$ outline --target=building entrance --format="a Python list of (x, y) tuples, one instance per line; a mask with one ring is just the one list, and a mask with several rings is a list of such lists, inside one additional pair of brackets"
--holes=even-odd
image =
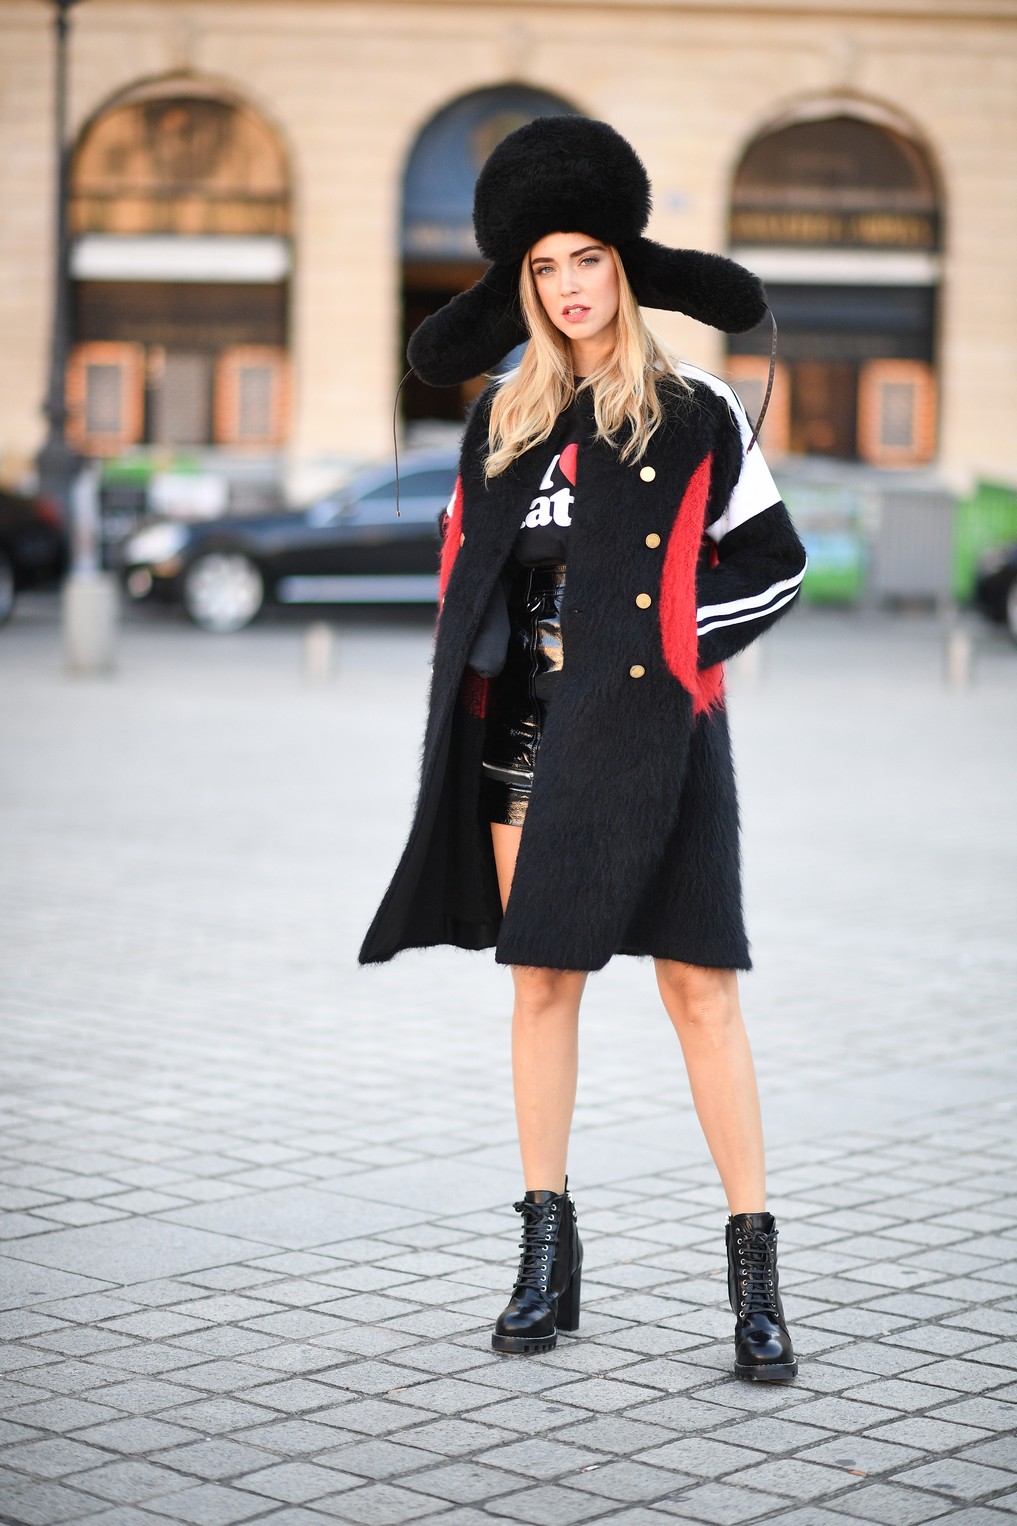
[(283, 443), (286, 434), (288, 282), (291, 262), (289, 174), (281, 147), (270, 125), (241, 102), (224, 99), (218, 88), (191, 77), (148, 84), (118, 99), (86, 127), (72, 159), (70, 205), (73, 346), (68, 373), (69, 432), (87, 454), (113, 456), (135, 446), (219, 447), (266, 453)]
[[(487, 267), (475, 245), (472, 224), (473, 193), (478, 172), (491, 151), (509, 132), (539, 116), (572, 113), (575, 109), (569, 102), (546, 92), (513, 85), (482, 89), (461, 97), (439, 111), (422, 129), (410, 153), (404, 181), (402, 239), (403, 355), (410, 336), (422, 320), (480, 279)], [(411, 376), (403, 390), (403, 417), (412, 433), (431, 421), (462, 422), (468, 403), (484, 385), (483, 376), (456, 388), (432, 388)]]
[[(730, 226), (732, 253), (763, 278), (780, 332), (780, 362), (763, 441), (772, 455), (785, 451), (890, 465), (915, 465), (933, 458), (936, 444), (936, 338), (942, 215), (932, 168), (924, 151), (899, 126), (860, 115), (857, 103), (853, 113), (829, 108), (770, 129), (749, 146), (734, 180)], [(729, 371), (750, 410), (762, 395), (768, 367), (769, 333), (762, 330), (730, 340)]]

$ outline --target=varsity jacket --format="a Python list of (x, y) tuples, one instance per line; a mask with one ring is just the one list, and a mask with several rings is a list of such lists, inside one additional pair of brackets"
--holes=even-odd
[(687, 387), (662, 387), (665, 417), (640, 460), (622, 463), (618, 451), (596, 437), (590, 397), (581, 393), (582, 432), (575, 464), (577, 510), (570, 532), (562, 627), (564, 663), (545, 728), (508, 906), (502, 915), (488, 824), (480, 806), (480, 769), (490, 682), (468, 668), (471, 646), (537, 480), (538, 446), (488, 482), (484, 476), (492, 386), (477, 401), (468, 423), (441, 556), (439, 615), (417, 803), (403, 855), (361, 948), (361, 962), (385, 961), (403, 948), (448, 943), (471, 949), (494, 946), (498, 962), (581, 970), (601, 968), (614, 953), (646, 954), (706, 966), (748, 969), (750, 960), (742, 912), (737, 802), (724, 699), (722, 662), (749, 644), (793, 604), (805, 570), (805, 553), (757, 446), (746, 455), (750, 429), (740, 402), (727, 384), (693, 366), (681, 367)]

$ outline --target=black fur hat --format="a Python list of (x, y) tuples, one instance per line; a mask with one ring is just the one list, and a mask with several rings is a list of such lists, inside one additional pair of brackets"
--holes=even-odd
[(758, 277), (733, 261), (717, 254), (669, 248), (642, 237), (651, 211), (651, 188), (645, 168), (630, 144), (608, 124), (576, 115), (540, 117), (508, 135), (492, 152), (478, 176), (474, 200), (474, 230), (479, 250), (493, 263), (482, 279), (427, 319), (413, 332), (407, 352), (411, 365), (424, 382), (438, 386), (456, 384), (494, 368), (509, 351), (528, 337), (517, 297), (520, 262), (534, 243), (551, 232), (582, 232), (617, 247), (634, 294), (641, 305), (680, 312), (727, 332), (743, 332), (756, 326), (768, 312), (765, 291)]

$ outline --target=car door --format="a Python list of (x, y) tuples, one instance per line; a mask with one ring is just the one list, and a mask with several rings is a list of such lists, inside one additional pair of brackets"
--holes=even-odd
[(454, 462), (412, 464), (399, 471), (399, 514), (397, 516), (394, 472), (358, 479), (344, 492), (311, 506), (304, 515), (305, 530), (278, 563), (280, 574), (275, 595), (283, 603), (366, 602), (435, 602), (437, 595), (438, 517), (450, 498), (455, 479)]

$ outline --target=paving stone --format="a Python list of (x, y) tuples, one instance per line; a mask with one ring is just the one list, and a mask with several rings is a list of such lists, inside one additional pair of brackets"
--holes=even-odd
[(711, 1526), (739, 1526), (739, 1523), (757, 1520), (787, 1504), (787, 1500), (759, 1489), (748, 1489), (720, 1483), (698, 1485), (680, 1492), (660, 1504), (661, 1510), (674, 1516)]
[(611, 1506), (607, 1500), (563, 1486), (552, 1484), (545, 1484), (505, 1497), (492, 1499), (485, 1504), (489, 1516), (540, 1526), (553, 1522), (557, 1526), (571, 1526), (576, 1523), (608, 1516)]
[(253, 1404), (288, 1413), (302, 1413), (337, 1404), (336, 1388), (321, 1382), (305, 1379), (296, 1379), (265, 1384), (259, 1381), (262, 1375), (251, 1369), (245, 1369), (245, 1376), (249, 1384), (252, 1377), (255, 1386), (245, 1386), (245, 1398)]
[[(26, 1510), (110, 1526), (265, 1519), (281, 1525), (402, 1519), (475, 1526), (482, 1520), (772, 1520), (795, 1526), (870, 1519), (891, 1526), (952, 1514), (969, 1526), (1015, 1515), (1017, 1195), (1009, 923), (983, 877), (1011, 857), (1005, 780), (972, 761), (1009, 754), (1011, 652), (986, 645), (963, 718), (940, 679), (941, 628), (933, 622), (819, 615), (783, 624), (768, 644), (765, 695), (731, 674), (746, 760), (747, 877), (763, 960), (750, 985), (757, 1057), (771, 1123), (771, 1186), (782, 1223), (784, 1285), (803, 1366), (794, 1386), (738, 1384), (731, 1375), (718, 1181), (675, 1073), (677, 1053), (644, 966), (616, 960), (589, 985), (584, 1002), (584, 1074), (574, 1130), (586, 1256), (583, 1331), (532, 1362), (495, 1359), (488, 1339), (514, 1257), (515, 1145), (507, 1051), (477, 1036), (505, 1030), (506, 972), (438, 949), (364, 978), (353, 963), (364, 911), (359, 859), (375, 865), (397, 780), (427, 682), (428, 635), (420, 629), (344, 626), (344, 669), (327, 694), (298, 685), (294, 627), (266, 622), (235, 643), (190, 645), (185, 628), (127, 615), (122, 640), (132, 659), (101, 696), (53, 684), (60, 627), (15, 619), (4, 633), (5, 756), (21, 768), (29, 809), (15, 815), (1, 798), (0, 900), (10, 936), (1, 953), (0, 1059), (11, 1117), (0, 1140), (0, 1196), (16, 1228), (0, 1289), (5, 1450)], [(206, 800), (209, 746), (231, 780), (231, 810), (202, 816), (200, 852), (190, 837), (194, 799)], [(61, 1452), (61, 1484), (18, 1474), (27, 1451), (80, 1444), (100, 1461)], [(770, 817), (789, 776), (805, 827), (789, 849)], [(262, 873), (236, 880), (237, 822), (256, 819)], [(843, 742), (846, 715), (885, 749), (877, 772)], [(815, 842), (838, 867), (836, 906), (816, 895)], [(935, 753), (951, 777), (950, 841), (941, 835), (941, 791), (924, 764)], [(285, 834), (262, 818), (282, 779), (301, 781), (285, 798)], [(877, 823), (886, 869), (874, 879), (860, 805)], [(341, 744), (351, 733), (385, 739), (370, 767)], [(103, 800), (102, 846), (80, 814), (81, 790)], [(921, 1467), (953, 1469), (954, 1494), (913, 1482)], [(144, 957), (99, 958), (111, 926)], [(781, 707), (808, 708), (807, 732), (781, 724)], [(617, 1047), (617, 1012), (631, 1014), (624, 1054)], [(60, 957), (39, 955), (59, 919)]]
[(226, 1438), (219, 1437), (199, 1442), (189, 1440), (168, 1450), (156, 1451), (151, 1454), (155, 1460), (182, 1473), (216, 1481), (235, 1477), (275, 1462), (272, 1452)]
[(52, 1482), (35, 1482), (3, 1491), (3, 1509), (8, 1520), (20, 1526), (49, 1526), (54, 1523), (89, 1519), (103, 1507), (103, 1502), (95, 1496)]
[(404, 1481), (406, 1488), (450, 1502), (464, 1504), (485, 1501), (517, 1491), (520, 1486), (520, 1476), (483, 1463), (467, 1461), (458, 1461), (418, 1472)]
[(242, 1487), (269, 1498), (295, 1504), (305, 1503), (338, 1492), (343, 1489), (360, 1487), (362, 1480), (359, 1476), (305, 1461), (279, 1463), (247, 1474), (238, 1481)]
[(952, 1511), (952, 1507), (944, 1500), (893, 1484), (874, 1483), (865, 1485), (837, 1499), (837, 1511), (866, 1523), (877, 1523), (881, 1526), (919, 1526), (923, 1522), (939, 1518)]
[(417, 1470), (427, 1465), (429, 1454), (417, 1447), (380, 1438), (371, 1438), (328, 1448), (317, 1457), (318, 1462), (350, 1474), (381, 1481)]
[(767, 1492), (784, 1494), (800, 1500), (806, 1500), (857, 1484), (857, 1479), (841, 1470), (795, 1458), (786, 1458), (766, 1461), (744, 1470), (729, 1475), (728, 1480), (732, 1486), (757, 1487)]
[(655, 1391), (648, 1387), (613, 1379), (593, 1378), (558, 1386), (546, 1392), (545, 1397), (549, 1403), (559, 1402), (602, 1413), (632, 1408), (656, 1396)]
[(811, 1505), (781, 1511), (770, 1519), (782, 1526), (844, 1526), (845, 1518), (843, 1514), (823, 1506)]
[(469, 1453), (479, 1452), (481, 1448), (492, 1443), (511, 1442), (515, 1440), (514, 1432), (486, 1423), (480, 1424), (471, 1420), (444, 1418), (402, 1431), (399, 1435), (400, 1442), (408, 1447), (418, 1448), (427, 1453), (453, 1457)]
[[(11, 1409), (7, 1413), (9, 1420), (63, 1434), (118, 1417), (119, 1411), (112, 1407), (73, 1397), (61, 1397)], [(76, 1439), (92, 1439), (85, 1437)]]
[(604, 1461), (602, 1452), (556, 1440), (535, 1437), (525, 1441), (513, 1441), (479, 1453), (476, 1460), (486, 1465), (519, 1473), (528, 1479), (554, 1479)]
[(112, 1453), (80, 1441), (63, 1438), (51, 1438), (18, 1444), (6, 1449), (3, 1458), (4, 1465), (43, 1479), (59, 1479), (69, 1474), (79, 1472), (86, 1468), (115, 1460)]
[(569, 1480), (570, 1487), (621, 1502), (658, 1500), (670, 1496), (677, 1488), (695, 1482), (692, 1473), (679, 1471), (669, 1466), (659, 1467), (630, 1459), (617, 1459), (583, 1468)]
[(416, 1369), (383, 1362), (352, 1362), (340, 1367), (332, 1367), (325, 1376), (318, 1374), (318, 1381), (327, 1381), (337, 1388), (348, 1390), (353, 1393), (375, 1395), (403, 1389), (424, 1381), (424, 1375)]
[(136, 1504), (122, 1506), (112, 1506), (100, 1509), (97, 1514), (88, 1516), (89, 1526), (165, 1526), (165, 1516), (155, 1514)]
[(712, 1438), (720, 1442), (757, 1450), (767, 1455), (782, 1455), (830, 1439), (831, 1429), (801, 1423), (793, 1418), (764, 1417), (750, 1420), (742, 1420), (715, 1432)]
[(189, 1482), (170, 1469), (157, 1466), (148, 1461), (136, 1459), (121, 1460), (68, 1477), (66, 1481), (71, 1486), (77, 1486), (107, 1500), (125, 1504), (134, 1504), (174, 1493)]
[(265, 1512), (264, 1497), (216, 1484), (203, 1484), (190, 1488), (185, 1488), (171, 1495), (148, 1503), (148, 1509), (178, 1522), (185, 1522), (192, 1526), (229, 1526)]
[(0, 1446), (4, 1446), (17, 1441), (33, 1439), (43, 1439), (43, 1434), (41, 1430), (25, 1425), (16, 1424), (8, 1420), (0, 1420)]
[(969, 1393), (976, 1393), (1000, 1387), (1008, 1381), (1011, 1373), (980, 1361), (947, 1360), (933, 1363), (921, 1369), (918, 1375), (923, 1382)]
[(160, 1418), (168, 1422), (215, 1434), (229, 1432), (245, 1425), (252, 1425), (278, 1418), (278, 1414), (269, 1407), (258, 1405), (228, 1397), (222, 1396), (213, 1399), (200, 1399), (196, 1402), (169, 1408), (161, 1414)]
[(93, 1425), (81, 1430), (76, 1438), (114, 1452), (132, 1455), (138, 1453), (157, 1453), (159, 1449), (169, 1447), (175, 1443), (185, 1443), (192, 1440), (193, 1433), (184, 1427), (150, 1417), (140, 1418), (120, 1418)]
[(800, 1460), (811, 1461), (846, 1469), (851, 1472), (872, 1475), (887, 1472), (921, 1458), (921, 1449), (862, 1436), (855, 1434), (825, 1442), (798, 1452), (797, 1456)]
[(795, 1405), (787, 1417), (794, 1421), (835, 1431), (856, 1431), (865, 1430), (899, 1417), (899, 1410), (869, 1402), (864, 1403), (843, 1397), (818, 1399)]
[(1017, 1430), (1017, 1406), (993, 1396), (966, 1399), (938, 1407), (934, 1413), (936, 1419), (953, 1421), (997, 1431)]
[(362, 1523), (362, 1526), (401, 1526), (402, 1522), (413, 1520), (434, 1512), (434, 1499), (393, 1485), (372, 1483), (334, 1497), (325, 1496), (314, 1502), (318, 1511), (330, 1511), (330, 1507), (337, 1506), (340, 1517), (344, 1522)]
[(691, 1398), (675, 1396), (639, 1406), (628, 1412), (626, 1418), (638, 1424), (650, 1424), (680, 1430), (710, 1430), (727, 1420), (737, 1420), (740, 1413), (738, 1409), (726, 1407), (719, 1402), (706, 1402), (699, 1397)]
[(1017, 1474), (1017, 1431), (1006, 1435), (1002, 1435), (990, 1440), (977, 1443), (964, 1449), (960, 1455), (965, 1459), (1007, 1469)]
[(987, 1494), (1004, 1489), (1013, 1482), (1012, 1475), (1000, 1469), (956, 1458), (942, 1458), (932, 1463), (926, 1463), (897, 1475), (897, 1481), (905, 1485), (968, 1500), (978, 1499)]
[(65, 1327), (60, 1330), (34, 1337), (33, 1344), (47, 1353), (55, 1352), (72, 1356), (89, 1356), (96, 1352), (124, 1348), (131, 1344), (127, 1337), (115, 1334), (107, 1330), (88, 1327)]
[(874, 1438), (901, 1445), (914, 1446), (926, 1451), (942, 1452), (985, 1437), (989, 1432), (974, 1427), (940, 1419), (937, 1414), (911, 1417), (874, 1427), (868, 1433)]
[(422, 1420), (438, 1418), (436, 1412), (424, 1411), (420, 1407), (397, 1403), (387, 1399), (367, 1399), (348, 1402), (314, 1414), (315, 1422), (357, 1433), (371, 1435), (387, 1435), (410, 1426), (417, 1426)]

